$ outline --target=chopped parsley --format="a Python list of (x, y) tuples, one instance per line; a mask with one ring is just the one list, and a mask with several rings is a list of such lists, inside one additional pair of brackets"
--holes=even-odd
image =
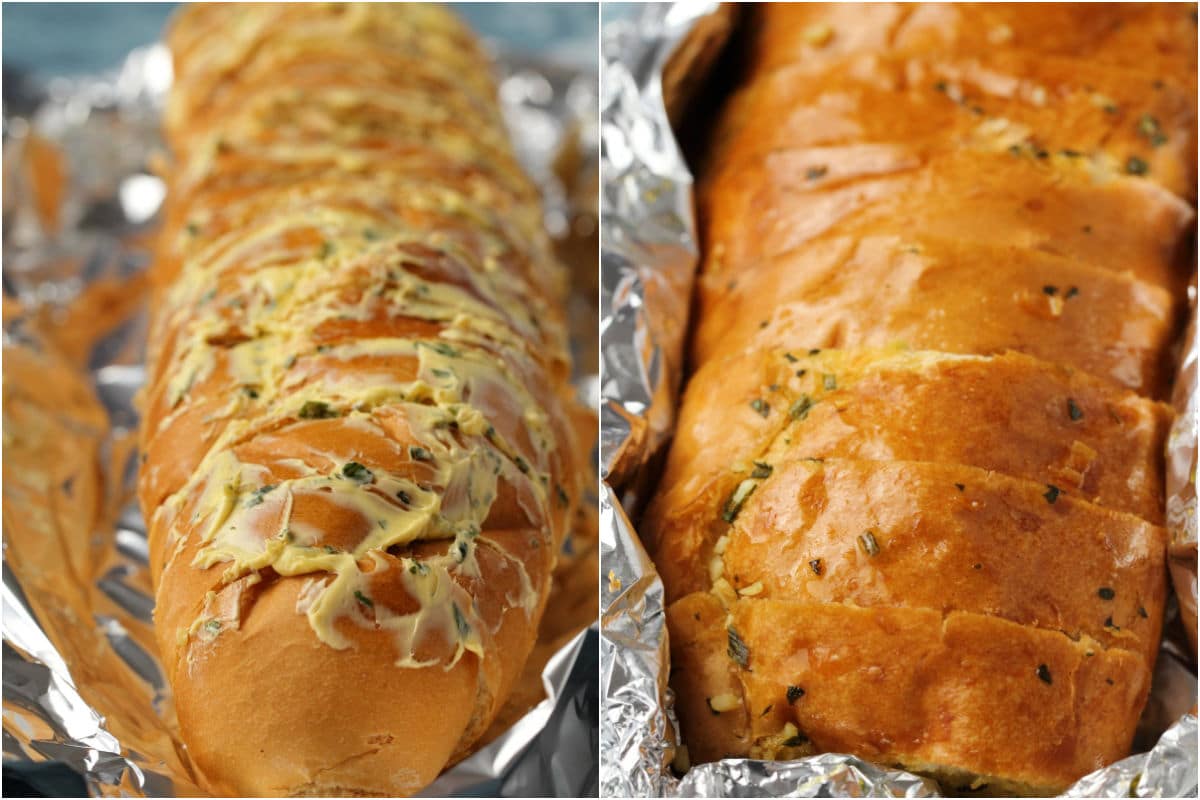
[[(1067, 291), (1064, 296), (1065, 299), (1070, 299), (1080, 294), (1080, 292), (1077, 286), (1071, 286)], [(1090, 227), (1089, 227), (1087, 232), (1090, 232)]]
[(825, 391), (831, 391), (836, 390), (837, 386), (836, 376), (832, 374), (823, 374), (823, 384)]
[(727, 651), (729, 657), (743, 668), (748, 668), (749, 652), (748, 647), (737, 632), (732, 626), (727, 629), (728, 644)]
[(803, 394), (790, 406), (789, 411), (790, 417), (795, 420), (805, 420), (814, 403), (808, 394)]
[(750, 407), (761, 416), (765, 418), (769, 415), (770, 407), (762, 398), (757, 398), (750, 402)]
[(374, 604), (373, 600), (365, 595), (360, 590), (355, 590), (354, 595), (358, 602), (367, 607), (373, 608)]
[(751, 474), (751, 478), (763, 479), (769, 477), (773, 472), (773, 466), (766, 463), (755, 461), (754, 464), (754, 468)]
[(257, 506), (263, 502), (264, 495), (278, 487), (275, 485), (265, 485), (251, 492), (250, 499), (246, 502), (245, 507), (250, 508)]
[(955, 486), (959, 492), (964, 492), (965, 490), (965, 484), (959, 483), (954, 483)]
[(1082, 410), (1072, 398), (1068, 398), (1067, 403), (1068, 412), (1069, 416), (1072, 421), (1078, 421), (1082, 419), (1084, 414)]
[(828, 167), (825, 165), (818, 165), (807, 168), (805, 175), (807, 180), (812, 181), (817, 180), (825, 176), (828, 172)]
[(1043, 663), (1038, 665), (1036, 672), (1038, 678), (1050, 686), (1053, 683), (1050, 671), (1047, 665)]
[(1101, 587), (1098, 591), (1098, 595), (1101, 599), (1108, 600), (1113, 600), (1115, 597), (1115, 591), (1109, 587)]
[(336, 417), (340, 415), (329, 407), (328, 403), (320, 401), (306, 401), (299, 410), (298, 415), (301, 419), (322, 419)]
[(206, 622), (204, 626), (207, 631), (212, 634), (218, 634), (222, 627), (221, 621), (216, 619), (211, 619)]
[(1043, 495), (1047, 502), (1054, 505), (1061, 493), (1060, 489), (1054, 485), (1047, 484), (1047, 490)]
[(465, 638), (471, 633), (471, 627), (469, 623), (457, 603), (453, 603), (452, 607), (455, 625), (460, 638)]
[(1138, 133), (1150, 143), (1154, 147), (1158, 147), (1167, 142), (1167, 137), (1163, 132), (1160, 124), (1156, 118), (1149, 114), (1143, 114), (1139, 119), (1137, 125)]
[(409, 455), (412, 460), (423, 462), (432, 461), (432, 457), (429, 451), (419, 446), (412, 445), (408, 449)]
[(868, 530), (858, 537), (858, 544), (863, 551), (869, 556), (873, 557), (880, 552), (880, 547), (873, 533)]
[(334, 252), (334, 245), (328, 241), (323, 241), (318, 252), (318, 258), (323, 260), (329, 257)]
[(802, 687), (794, 685), (789, 685), (786, 691), (787, 703), (793, 704), (805, 695), (805, 691)]
[(343, 466), (342, 473), (343, 477), (360, 484), (367, 484), (373, 482), (375, 476), (370, 470), (360, 463), (356, 462), (348, 462)]
[(753, 492), (757, 486), (757, 481), (748, 479), (741, 482), (736, 488), (725, 503), (721, 516), (724, 521), (731, 524), (736, 518), (746, 500)]
[(1126, 173), (1132, 175), (1143, 176), (1149, 173), (1149, 166), (1147, 162), (1140, 158), (1135, 156), (1131, 156), (1126, 160), (1125, 169)]

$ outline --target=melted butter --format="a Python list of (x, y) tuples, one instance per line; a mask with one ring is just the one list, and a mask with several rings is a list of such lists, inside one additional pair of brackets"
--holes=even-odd
[[(159, 374), (167, 375), (167, 408), (151, 436), (177, 423), (192, 407), (192, 392), (221, 401), (204, 421), (217, 424), (215, 439), (190, 477), (154, 514), (170, 528), (174, 561), (192, 536), (199, 539), (191, 567), (222, 567), (221, 584), (257, 578), (267, 568), (283, 576), (309, 576), (296, 605), (323, 644), (348, 648), (344, 620), (392, 632), (401, 666), (426, 666), (417, 653), (436, 651), (435, 639), (454, 646), (447, 668), (468, 652), (482, 654), (494, 633), (463, 584), (482, 576), (476, 549), (484, 542), (517, 577), (508, 605), (534, 614), (543, 587), (534, 585), (522, 560), (489, 538), (483, 528), (504, 475), (529, 519), (545, 528), (551, 518), (548, 468), (560, 443), (520, 370), (566, 356), (557, 321), (545, 336), (546, 304), (557, 284), (531, 188), (510, 154), (494, 103), (486, 102), (452, 64), (470, 61), (451, 37), (420, 44), (448, 57), (429, 72), (452, 87), (447, 98), (398, 78), (384, 62), (367, 64), (361, 78), (342, 73), (307, 92), (283, 79), (217, 116), (215, 125), (192, 136), (173, 183), (176, 190), (201, 192), (183, 230), (163, 243), (183, 265), (161, 301), (155, 330), (175, 333)], [(180, 76), (180, 91), (202, 98), (220, 84), (211, 74), (265, 73), (329, 53), (361, 59), (360, 42), (330, 40), (325, 24), (283, 37), (266, 36), (277, 9), (241, 17), (225, 53), (198, 38), (188, 56), (195, 74)], [(422, 461), (415, 480), (386, 470), (329, 440), (300, 458), (284, 458), (270, 465), (242, 462), (237, 447), (258, 435), (332, 415), (346, 428), (401, 448), (386, 431), (383, 410), (400, 412), (414, 442), (396, 461)], [(313, 334), (325, 322), (371, 322), (383, 314), (435, 323), (440, 332), (427, 338), (366, 337), (319, 346)], [(301, 173), (294, 187), (266, 185), (266, 196), (239, 190), (231, 201), (205, 208), (205, 186), (237, 188), (230, 163), (253, 164), (244, 181), (264, 181), (274, 163)], [(311, 519), (297, 519), (297, 508), (324, 503), (340, 519), (360, 519), (362, 530), (348, 550), (335, 547)], [(402, 614), (370, 596), (373, 576), (395, 577), (419, 608)], [(412, 35), (402, 15), (356, 11), (355, 23), (378, 34)], [(413, 145), (412, 152), (372, 147), (376, 121), (390, 111), (397, 123), (390, 140)], [(221, 631), (209, 602), (183, 636), (205, 642)], [(446, 550), (419, 558), (386, 556), (388, 549), (441, 540)], [(462, 167), (469, 178), (430, 179), (419, 172), (426, 162)], [(493, 422), (516, 414), (529, 444), (507, 441)], [(415, 377), (397, 381), (389, 357), (416, 359)], [(336, 362), (370, 358), (372, 366), (344, 371)], [(520, 255), (528, 276), (500, 267)], [(227, 231), (206, 236), (203, 226), (215, 223)]]

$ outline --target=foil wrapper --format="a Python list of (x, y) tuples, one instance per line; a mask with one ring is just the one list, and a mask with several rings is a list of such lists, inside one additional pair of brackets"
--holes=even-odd
[[(601, 791), (604, 796), (667, 797), (939, 797), (941, 788), (926, 778), (880, 767), (846, 754), (825, 754), (787, 762), (728, 759), (676, 773), (678, 730), (672, 710), (663, 586), (632, 522), (652, 485), (662, 447), (672, 434), (690, 297), (698, 256), (691, 192), (693, 181), (670, 126), (678, 100), (670, 90), (702, 79), (680, 80), (689, 59), (698, 59), (696, 40), (720, 36), (719, 4), (696, 1), (647, 5), (639, 19), (610, 22), (602, 31), (601, 122), (602, 227), (601, 232), (601, 692)], [(1146, 750), (1080, 779), (1064, 797), (1176, 797), (1197, 795), (1197, 732), (1194, 639), (1189, 647), (1165, 638), (1149, 700), (1135, 739), (1135, 749)], [(1181, 352), (1182, 367), (1174, 401), (1180, 415), (1168, 444), (1168, 507), (1178, 604), (1167, 621), (1194, 636), (1196, 585), (1196, 500), (1195, 479), (1197, 420), (1195, 293), (1193, 289), (1191, 331)]]
[[(81, 778), (78, 788), (55, 793), (103, 796), (195, 796), (203, 793), (191, 776), (186, 749), (178, 737), (170, 694), (154, 645), (146, 531), (133, 494), (137, 470), (135, 394), (143, 382), (147, 244), (166, 190), (150, 165), (164, 154), (157, 122), (171, 81), (170, 55), (162, 44), (134, 51), (116, 73), (37, 82), (6, 75), (4, 106), (4, 397), (3, 748), (7, 780), (12, 765), (33, 776), (48, 762), (64, 765)], [(555, 621), (555, 633), (535, 650), (544, 698), (506, 707), (483, 747), (439, 777), (424, 796), (593, 796), (597, 793), (598, 637), (591, 612)], [(502, 51), (496, 56), (501, 99), (521, 159), (543, 191), (547, 227), (565, 260), (574, 255), (573, 273), (592, 276), (572, 290), (571, 307), (595, 308), (596, 74)], [(597, 402), (595, 312), (572, 315), (579, 398), (591, 409)], [(571, 540), (570, 562), (594, 573), (594, 518)], [(530, 685), (537, 683), (536, 665), (526, 670)]]

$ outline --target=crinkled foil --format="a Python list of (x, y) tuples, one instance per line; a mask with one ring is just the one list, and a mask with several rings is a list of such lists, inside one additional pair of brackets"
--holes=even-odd
[[(168, 50), (159, 44), (131, 53), (119, 73), (36, 83), (5, 74), (3, 232), (4, 376), (3, 751), (6, 766), (52, 761), (70, 766), (93, 796), (189, 796), (203, 793), (190, 776), (187, 753), (177, 736), (171, 699), (155, 649), (145, 527), (134, 499), (137, 415), (132, 398), (142, 383), (147, 247), (165, 187), (150, 167), (163, 151), (157, 122), (172, 75)], [(584, 615), (573, 608), (553, 621), (530, 661), (528, 702), (506, 706), (508, 730), (497, 724), (485, 746), (446, 772), (426, 792), (426, 796), (596, 795), (598, 639), (591, 610)], [(591, 278), (573, 289), (572, 308), (592, 308), (592, 316), (572, 314), (579, 395), (588, 408), (596, 408), (595, 299), (596, 75), (513, 54), (498, 57), (501, 99), (522, 159), (543, 190), (548, 228), (565, 259), (575, 255), (574, 273)], [(573, 537), (576, 592), (594, 573), (594, 531)], [(545, 697), (538, 703), (537, 665), (544, 662), (539, 681)]]
[[(941, 791), (934, 782), (903, 772), (884, 769), (848, 755), (824, 754), (786, 763), (732, 759), (693, 767), (680, 778), (673, 769), (678, 735), (668, 683), (669, 655), (662, 584), (625, 510), (636, 511), (653, 479), (655, 459), (672, 431), (692, 281), (698, 258), (691, 197), (692, 179), (674, 137), (664, 96), (665, 68), (688, 36), (721, 13), (714, 2), (682, 2), (647, 6), (640, 19), (613, 21), (603, 30), (601, 88), (602, 261), (601, 332), (602, 495), (601, 500), (601, 791), (604, 796), (719, 797), (935, 797)], [(1160, 652), (1152, 692), (1134, 746), (1146, 750), (1083, 778), (1065, 795), (1081, 797), (1180, 797), (1197, 795), (1197, 719), (1190, 712), (1196, 699), (1195, 649), (1168, 639)], [(1174, 546), (1190, 544), (1190, 585), (1175, 575), (1185, 630), (1195, 626), (1195, 606), (1197, 350), (1193, 324), (1175, 401), (1181, 415), (1169, 444), (1169, 508)]]

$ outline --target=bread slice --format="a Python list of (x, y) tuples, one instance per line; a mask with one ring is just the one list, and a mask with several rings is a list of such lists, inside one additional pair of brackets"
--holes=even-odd
[(1150, 668), (1139, 654), (979, 614), (911, 608), (887, 608), (749, 598), (736, 599), (727, 609), (711, 594), (699, 592), (673, 603), (668, 612), (677, 711), (688, 737), (689, 752), (697, 762), (726, 756), (793, 757), (807, 751), (852, 752), (871, 760), (928, 774), (944, 782), (945, 789), (987, 789), (1051, 797), (1081, 775), (1123, 756), (1150, 685)]
[[(1120, 386), (1152, 396), (1162, 396), (1172, 371), (1164, 355), (1176, 331), (1179, 302), (1167, 291), (1125, 274), (1101, 270), (1073, 260), (1011, 245), (983, 245), (949, 239), (899, 235), (871, 235), (857, 238), (834, 238), (757, 263), (731, 277), (725, 274), (701, 277), (698, 287), (698, 322), (693, 336), (692, 357), (697, 365), (747, 350), (775, 347), (804, 352), (811, 348), (882, 347), (900, 342), (912, 348), (969, 354), (990, 354), (1012, 349), (1082, 370)], [(764, 307), (763, 296), (774, 300)]]

